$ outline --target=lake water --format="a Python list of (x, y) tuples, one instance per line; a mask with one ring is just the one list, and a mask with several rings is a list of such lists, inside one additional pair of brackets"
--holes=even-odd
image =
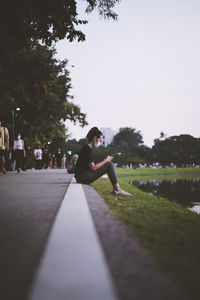
[(139, 181), (132, 181), (128, 183), (133, 184), (140, 189), (146, 192), (152, 193), (153, 195), (157, 195), (166, 198), (171, 201), (176, 202), (191, 210), (196, 212), (200, 215), (200, 178), (195, 178), (191, 179), (184, 179), (162, 180)]

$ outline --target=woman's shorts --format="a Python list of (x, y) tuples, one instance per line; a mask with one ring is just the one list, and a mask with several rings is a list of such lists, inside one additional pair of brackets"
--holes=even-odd
[(3, 156), (7, 155), (6, 154), (6, 150), (0, 149), (0, 157)]

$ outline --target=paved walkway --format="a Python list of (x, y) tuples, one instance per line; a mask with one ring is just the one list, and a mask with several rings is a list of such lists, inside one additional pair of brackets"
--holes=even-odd
[(124, 225), (109, 213), (107, 206), (102, 198), (96, 193), (92, 187), (74, 183), (64, 170), (50, 170), (45, 171), (30, 171), (20, 174), (9, 174), (0, 177), (0, 238), (3, 246), (0, 251), (0, 263), (3, 267), (0, 271), (1, 288), (0, 293), (0, 298), (6, 300), (14, 299), (19, 300), (105, 300), (161, 300), (187, 299), (180, 289), (160, 270), (149, 254), (137, 241)]
[(0, 174), (0, 299), (5, 300), (25, 300), (29, 289), (33, 279), (33, 275), (40, 261), (41, 254), (44, 248), (53, 223), (67, 189), (66, 183), (70, 182), (72, 176), (61, 170), (50, 170), (35, 171), (29, 170), (20, 174), (9, 172), (5, 175)]
[(109, 274), (109, 270), (95, 229), (82, 186), (74, 181), (70, 185), (67, 191), (57, 216), (39, 269), (36, 278), (30, 298), (30, 300), (42, 300), (46, 299), (51, 300), (100, 300), (104, 299), (109, 300), (117, 300), (111, 278)]

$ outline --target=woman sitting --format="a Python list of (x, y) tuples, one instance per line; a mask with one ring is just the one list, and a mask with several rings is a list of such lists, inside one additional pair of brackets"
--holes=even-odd
[(93, 148), (100, 146), (102, 139), (103, 133), (96, 127), (94, 127), (88, 132), (87, 137), (88, 143), (84, 145), (78, 154), (79, 155), (77, 163), (75, 169), (75, 176), (77, 183), (90, 184), (99, 178), (106, 173), (107, 173), (111, 182), (113, 186), (113, 192), (117, 195), (131, 195), (130, 193), (126, 192), (120, 188), (115, 170), (114, 166), (112, 162), (113, 158), (112, 156), (107, 156), (106, 159), (96, 164), (94, 163), (93, 154)]

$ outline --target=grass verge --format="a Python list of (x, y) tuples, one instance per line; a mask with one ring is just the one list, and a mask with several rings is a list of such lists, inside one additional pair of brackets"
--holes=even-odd
[[(102, 178), (96, 181), (93, 185), (99, 194), (106, 200), (111, 212), (115, 215), (124, 223), (128, 226), (143, 246), (147, 248), (158, 263), (175, 281), (180, 283), (185, 288), (189, 291), (190, 295), (196, 297), (199, 293), (200, 267), (200, 216), (177, 204), (169, 201), (166, 199), (143, 192), (132, 185), (128, 184), (123, 170), (122, 175), (118, 169), (119, 181), (122, 188), (130, 192), (133, 196), (116, 196), (111, 194), (112, 188), (109, 180)], [(128, 178), (131, 175), (127, 174)]]
[(117, 171), (118, 176), (122, 179), (128, 178), (127, 179), (128, 181), (130, 177), (133, 180), (148, 180), (155, 179), (159, 180), (170, 179), (185, 179), (196, 178), (200, 178), (200, 168), (167, 168), (169, 169), (164, 168), (152, 169), (153, 168), (135, 169), (126, 169), (118, 168)]

